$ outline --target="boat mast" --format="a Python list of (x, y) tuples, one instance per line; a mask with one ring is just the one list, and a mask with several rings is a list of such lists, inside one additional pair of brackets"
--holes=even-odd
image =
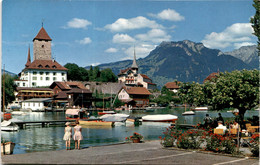
[(5, 66), (4, 64), (3, 75), (3, 115), (4, 117), (5, 107)]

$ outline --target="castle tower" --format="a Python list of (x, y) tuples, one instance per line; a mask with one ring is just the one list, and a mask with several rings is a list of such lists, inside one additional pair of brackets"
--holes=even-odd
[(35, 38), (33, 40), (33, 60), (50, 60), (52, 59), (51, 52), (51, 42), (52, 40), (49, 36), (43, 27), (42, 27)]
[(138, 66), (136, 61), (136, 57), (135, 48), (134, 49), (134, 58), (133, 63), (131, 67), (132, 69), (135, 73), (136, 74), (138, 74)]

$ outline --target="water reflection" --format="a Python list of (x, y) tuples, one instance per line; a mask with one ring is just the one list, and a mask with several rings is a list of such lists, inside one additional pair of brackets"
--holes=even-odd
[[(83, 127), (82, 132), (84, 139), (81, 143), (82, 148), (90, 146), (94, 146), (101, 145), (123, 142), (127, 136), (132, 135), (134, 131), (140, 133), (144, 136), (144, 140), (151, 140), (158, 139), (159, 136), (161, 136), (163, 131), (165, 131), (165, 128), (169, 126), (169, 123), (143, 122), (141, 126), (135, 127), (132, 122), (127, 122), (126, 125), (122, 124), (114, 127)], [(1, 132), (2, 139), (6, 140), (10, 140), (16, 143), (14, 154), (19, 154), (21, 153), (32, 152), (54, 150), (60, 150), (65, 149), (65, 143), (63, 140), (64, 130), (65, 126), (52, 126), (43, 128), (39, 126), (28, 127), (17, 132)], [(202, 122), (207, 112), (212, 118), (218, 117), (218, 112), (213, 111), (205, 112), (196, 112), (196, 114), (191, 116), (182, 116), (183, 111), (184, 113), (184, 108), (175, 108), (173, 109), (159, 109), (152, 112), (141, 112), (143, 111), (134, 112), (124, 111), (119, 113), (128, 114), (132, 116), (139, 117), (150, 114), (171, 114), (179, 116), (178, 123), (195, 124)], [(60, 112), (54, 113), (35, 112), (27, 115), (13, 117), (17, 120), (28, 121), (51, 120), (65, 120), (65, 114)], [(234, 118), (233, 114), (228, 112), (220, 112), (225, 120), (227, 119)], [(244, 117), (251, 117), (254, 115), (258, 115), (258, 111), (247, 111)], [(74, 148), (74, 142), (73, 140), (70, 147)]]

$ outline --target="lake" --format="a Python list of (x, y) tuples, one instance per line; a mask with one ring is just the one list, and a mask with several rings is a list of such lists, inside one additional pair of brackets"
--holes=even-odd
[[(129, 136), (133, 134), (133, 132), (137, 132), (143, 135), (145, 140), (158, 140), (165, 130), (170, 124), (168, 123), (147, 122), (143, 122), (141, 126), (135, 126), (132, 122), (128, 122), (125, 124), (117, 125), (114, 127), (105, 128), (103, 127), (85, 127), (81, 130), (84, 138), (81, 142), (81, 148), (92, 146), (104, 145), (117, 143), (125, 141), (125, 137)], [(1, 138), (7, 141), (12, 140), (15, 144), (14, 154), (18, 154), (30, 152), (46, 151), (51, 150), (61, 150), (65, 149), (65, 142), (63, 141), (64, 129), (65, 126), (55, 126), (43, 127), (39, 126), (33, 126), (27, 127), (16, 132), (7, 132), (1, 131)], [(196, 114), (191, 116), (182, 116), (183, 111), (184, 113), (184, 108), (174, 108), (170, 109), (166, 108), (164, 109), (158, 109), (153, 112), (147, 112), (141, 111), (135, 112), (123, 111), (117, 112), (128, 114), (135, 117), (139, 117), (150, 114), (172, 114), (178, 116), (178, 123), (195, 124), (202, 122), (207, 112), (212, 118), (217, 117), (219, 112), (215, 111), (201, 112), (196, 112)], [(65, 114), (62, 112), (32, 112), (27, 115), (19, 116), (13, 116), (14, 119), (25, 121), (55, 120), (65, 120)], [(221, 111), (222, 116), (225, 120), (229, 119), (234, 118), (233, 114), (225, 111)], [(245, 118), (259, 115), (259, 111), (252, 110), (245, 113)], [(74, 148), (74, 141), (71, 142), (71, 147)]]

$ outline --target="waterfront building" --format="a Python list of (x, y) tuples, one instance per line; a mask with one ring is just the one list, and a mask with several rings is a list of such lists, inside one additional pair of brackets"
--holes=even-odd
[(60, 106), (62, 103), (62, 105), (67, 104), (67, 106), (72, 107), (72, 106), (85, 107), (85, 108), (88, 107), (92, 106), (92, 100), (93, 102), (94, 98), (92, 98), (92, 92), (85, 87), (81, 82), (70, 81), (66, 82), (60, 82), (56, 81), (51, 84), (50, 87), (53, 91), (54, 95), (53, 96), (53, 105)]
[(36, 36), (33, 40), (33, 61), (31, 62), (30, 48), (29, 46), (27, 60), (25, 67), (19, 74), (19, 79), (15, 80), (15, 84), (19, 87), (48, 87), (55, 81), (67, 81), (67, 70), (69, 70), (58, 63), (58, 62), (53, 59), (52, 60), (51, 47), (51, 42), (52, 40), (47, 33), (43, 27), (42, 27)]
[(134, 59), (132, 64), (131, 67), (126, 69), (120, 70), (120, 73), (118, 75), (118, 81), (119, 83), (123, 83), (127, 86), (138, 87), (143, 87), (147, 89), (152, 90), (156, 89), (156, 84), (152, 82), (152, 80), (146, 75), (138, 73), (138, 66), (136, 60), (136, 55), (134, 50)]
[(175, 82), (177, 81), (173, 82), (169, 82), (164, 85), (167, 89), (175, 93), (177, 93), (179, 89), (179, 88), (178, 84), (181, 82)]
[(21, 101), (34, 98), (50, 98), (53, 96), (53, 92), (52, 89), (48, 88), (41, 88), (25, 87), (17, 87), (15, 92), (14, 93), (17, 101)]
[(125, 103), (125, 107), (131, 108), (132, 107), (145, 107), (149, 105), (149, 97), (151, 94), (146, 88), (142, 87), (133, 87), (126, 86), (122, 87), (118, 94), (118, 99), (123, 102)]
[(48, 106), (51, 102), (52, 99), (50, 98), (31, 98), (33, 99), (29, 99), (22, 101), (22, 109), (31, 109), (33, 111), (44, 111), (47, 106), (48, 108)]

